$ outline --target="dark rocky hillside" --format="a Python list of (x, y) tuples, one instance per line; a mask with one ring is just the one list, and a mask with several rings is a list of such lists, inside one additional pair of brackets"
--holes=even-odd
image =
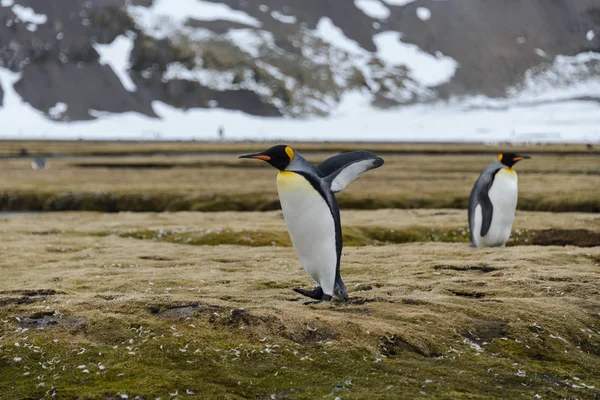
[[(328, 115), (346, 92), (360, 90), (372, 93), (372, 104), (381, 107), (466, 95), (506, 96), (506, 89), (519, 84), (528, 70), (550, 65), (555, 55), (574, 55), (586, 51), (600, 52), (600, 2), (596, 0), (447, 0), (417, 0), (398, 7), (393, 1), (371, 0), (378, 9), (389, 10), (386, 18), (371, 17), (350, 0), (221, 0), (231, 13), (242, 12), (254, 23), (215, 18), (185, 20), (176, 26), (157, 17), (155, 23), (166, 27), (159, 33), (142, 24), (143, 7), (153, 7), (152, 0), (2, 0), (0, 7), (0, 66), (21, 74), (14, 88), (23, 100), (55, 119), (82, 120), (95, 118), (95, 112), (117, 113), (131, 111), (155, 117), (151, 102), (160, 101), (180, 108), (217, 107), (263, 116), (286, 116)], [(450, 81), (427, 86), (414, 77), (410, 67), (381, 58), (375, 37), (383, 32), (400, 32), (402, 43), (416, 45), (434, 58), (449, 57), (457, 63)], [(110, 45), (120, 36), (133, 42), (126, 73), (136, 87), (128, 91), (115, 68), (101, 60), (97, 45)], [(352, 52), (338, 46), (319, 33), (323, 21), (329, 21), (362, 49)], [(52, 116), (50, 111), (58, 103), (67, 104), (67, 112)], [(22, 17), (22, 8), (31, 8), (37, 23)], [(429, 18), (419, 18), (419, 9), (429, 9)], [(0, 104), (6, 90), (0, 87)], [(180, 2), (171, 1), (173, 8)]]

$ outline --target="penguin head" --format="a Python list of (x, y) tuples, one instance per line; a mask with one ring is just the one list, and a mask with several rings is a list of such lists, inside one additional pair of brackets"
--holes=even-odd
[(527, 155), (522, 155), (514, 153), (500, 153), (497, 158), (500, 162), (510, 168), (519, 161), (525, 159), (531, 159), (531, 157)]
[(262, 152), (254, 153), (242, 154), (237, 158), (253, 158), (263, 160), (267, 162), (276, 168), (280, 170), (284, 170), (291, 163), (294, 158), (295, 152), (292, 148), (286, 145), (276, 145)]

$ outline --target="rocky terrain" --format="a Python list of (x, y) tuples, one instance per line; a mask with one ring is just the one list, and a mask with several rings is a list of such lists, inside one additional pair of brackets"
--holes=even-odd
[(0, 2), (0, 106), (8, 89), (48, 118), (60, 121), (92, 120), (110, 113), (132, 112), (157, 118), (154, 101), (182, 109), (215, 108), (238, 110), (249, 115), (299, 117), (333, 115), (347, 94), (359, 93), (373, 106), (379, 108), (434, 100), (480, 95), (489, 98), (511, 98), (535, 102), (558, 100), (546, 92), (557, 87), (576, 88), (560, 95), (559, 100), (600, 98), (597, 79), (600, 69), (600, 6), (596, 0), (518, 0), (508, 5), (492, 0), (441, 1), (437, 0), (304, 0), (296, 3), (277, 0), (168, 1), (164, 0), (96, 0), (92, 1), (4, 0)]

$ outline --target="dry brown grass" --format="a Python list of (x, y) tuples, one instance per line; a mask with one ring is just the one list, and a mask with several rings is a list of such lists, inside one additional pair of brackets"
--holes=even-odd
[[(518, 246), (502, 249), (469, 249), (465, 243), (419, 243), (345, 248), (341, 271), (350, 292), (350, 302), (307, 305), (289, 288), (313, 285), (289, 247), (197, 246), (119, 237), (118, 232), (148, 229), (246, 229), (282, 231), (281, 213), (223, 213), (104, 214), (68, 213), (10, 217), (0, 222), (0, 370), (0, 389), (16, 398), (49, 396), (55, 391), (60, 398), (116, 398), (120, 393), (143, 398), (169, 398), (169, 394), (189, 391), (207, 398), (318, 398), (330, 395), (345, 398), (511, 398), (540, 396), (544, 398), (594, 398), (598, 396), (600, 359), (600, 248)], [(345, 227), (464, 227), (464, 212), (452, 210), (343, 211)], [(600, 220), (593, 214), (518, 213), (515, 228), (545, 229), (556, 228), (600, 230)]]
[[(285, 225), (281, 211), (267, 212), (218, 212), (135, 213), (129, 212), (114, 214), (78, 212), (60, 213), (46, 213), (37, 215), (2, 218), (0, 213), (1, 231), (5, 233), (32, 233), (42, 234), (46, 232), (79, 233), (86, 235), (92, 235), (104, 232), (108, 234), (146, 229), (183, 230), (187, 229), (224, 230), (240, 231), (245, 229), (268, 232), (285, 232)], [(467, 229), (467, 220), (466, 211), (445, 209), (441, 210), (415, 209), (417, 210), (341, 210), (343, 229), (362, 228), (402, 229), (415, 227), (446, 230)], [(512, 230), (575, 229), (586, 229), (600, 232), (600, 218), (597, 214), (587, 213), (553, 213), (517, 211)]]
[[(514, 149), (534, 153), (534, 160), (519, 163), (520, 209), (587, 212), (517, 212), (514, 239), (506, 249), (471, 249), (467, 246), (466, 215), (464, 208), (473, 182), (500, 147), (474, 145), (374, 144), (298, 144), (315, 163), (338, 151), (362, 147), (383, 153), (385, 166), (359, 179), (339, 196), (346, 243), (341, 271), (351, 296), (348, 303), (307, 304), (291, 288), (313, 286), (291, 248), (280, 211), (234, 212), (230, 210), (274, 210), (277, 206), (274, 170), (263, 163), (238, 160), (235, 154), (266, 148), (267, 143), (34, 143), (2, 142), (0, 154), (12, 154), (25, 145), (33, 152), (78, 153), (87, 157), (49, 159), (49, 170), (32, 171), (27, 158), (0, 160), (0, 209), (165, 210), (199, 210), (224, 212), (102, 213), (49, 213), (25, 216), (0, 216), (0, 398), (80, 398), (93, 399), (142, 398), (296, 398), (300, 399), (425, 398), (600, 398), (600, 336), (600, 219), (597, 212), (600, 202), (599, 152), (580, 146), (545, 146)], [(192, 155), (116, 157), (124, 153), (210, 152)], [(533, 244), (572, 243), (586, 247), (538, 246)]]
[[(256, 160), (247, 161), (239, 160), (233, 155), (202, 155), (204, 156), (72, 159), (52, 159), (48, 170), (32, 170), (27, 160), (1, 161), (0, 192), (6, 198), (0, 203), (6, 210), (31, 203), (30, 209), (62, 209), (61, 204), (75, 209), (152, 211), (175, 210), (249, 210), (272, 209), (277, 206), (274, 169)], [(465, 208), (470, 190), (480, 171), (493, 157), (485, 155), (385, 155), (386, 164), (381, 168), (354, 182), (349, 189), (339, 195), (340, 205), (344, 208)], [(520, 182), (520, 197), (519, 208), (527, 210), (566, 211), (598, 211), (600, 202), (600, 156), (536, 155), (533, 160), (524, 161), (517, 165)], [(333, 153), (308, 153), (310, 161), (319, 162)], [(76, 198), (72, 205), (65, 196), (72, 192)], [(111, 200), (117, 205), (111, 208)]]

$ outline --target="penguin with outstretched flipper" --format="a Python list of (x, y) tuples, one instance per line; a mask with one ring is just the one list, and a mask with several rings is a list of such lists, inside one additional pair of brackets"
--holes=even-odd
[(345, 286), (340, 274), (340, 262), (343, 243), (339, 208), (334, 194), (342, 190), (352, 181), (365, 172), (383, 165), (384, 161), (371, 152), (363, 151), (349, 152), (332, 157), (317, 166), (310, 163), (288, 145), (278, 145), (258, 153), (243, 154), (238, 158), (251, 158), (263, 160), (280, 170), (277, 177), (277, 188), (284, 217), (293, 246), (305, 270), (318, 285), (312, 290), (294, 288), (296, 292), (316, 300), (330, 301), (334, 295), (344, 300), (348, 298)]

